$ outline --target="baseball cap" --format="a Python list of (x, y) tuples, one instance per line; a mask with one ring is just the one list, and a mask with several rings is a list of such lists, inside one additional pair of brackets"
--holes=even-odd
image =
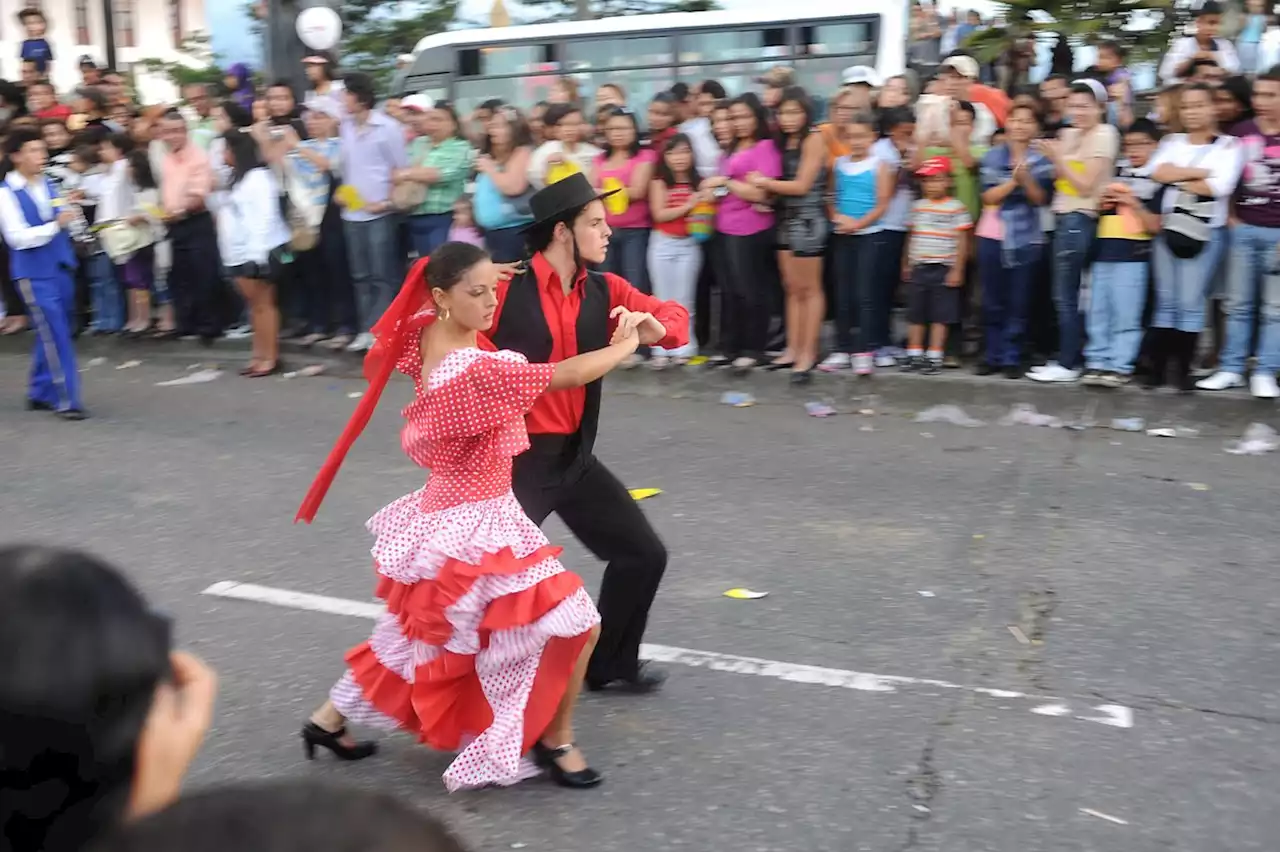
[(795, 85), (796, 78), (794, 69), (784, 65), (779, 65), (771, 68), (763, 74), (755, 78), (755, 82), (771, 88), (783, 88)]
[(970, 79), (977, 79), (979, 76), (979, 64), (971, 57), (963, 55), (956, 55), (948, 58), (942, 62), (940, 68), (949, 69), (954, 71), (962, 77)]
[(844, 69), (841, 78), (841, 82), (843, 86), (860, 85), (865, 85), (873, 89), (881, 87), (883, 83), (879, 75), (873, 67), (862, 65), (855, 65)]
[(96, 68), (97, 66), (95, 61), (89, 54), (84, 54), (79, 57), (78, 64), (79, 68)]
[(947, 174), (951, 173), (951, 163), (948, 157), (939, 156), (926, 159), (914, 173), (919, 177), (930, 177)]
[(410, 110), (420, 112), (426, 112), (430, 110), (434, 107), (434, 100), (430, 97), (424, 94), (418, 93), (406, 97), (401, 100), (401, 108), (405, 110)]

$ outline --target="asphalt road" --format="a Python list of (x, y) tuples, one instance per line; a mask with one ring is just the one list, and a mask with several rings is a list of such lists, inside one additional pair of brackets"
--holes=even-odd
[[(448, 796), (438, 778), (450, 759), (393, 736), (379, 758), (354, 765), (302, 759), (297, 727), (341, 671), (341, 654), (368, 634), (363, 618), (205, 596), (206, 587), (227, 580), (369, 603), (372, 587), (364, 520), (380, 506), (421, 485), (422, 475), (399, 452), (397, 408), (410, 387), (393, 386), (312, 527), (291, 525), (296, 505), (363, 387), (351, 379), (244, 380), (229, 374), (204, 385), (156, 387), (194, 367), (171, 358), (118, 370), (118, 358), (87, 367), (84, 378), (94, 420), (70, 424), (21, 410), (25, 359), (0, 354), (0, 446), (4, 446), (2, 537), (87, 547), (116, 562), (177, 619), (179, 641), (211, 661), (222, 677), (217, 721), (192, 777), (197, 786), (268, 776), (316, 779), (392, 791), (444, 817), (478, 850), (778, 850), (995, 852), (1005, 850), (1275, 850), (1280, 833), (1280, 598), (1275, 573), (1273, 485), (1280, 456), (1230, 457), (1218, 437), (1170, 440), (1098, 429), (1076, 432), (1017, 426), (918, 425), (896, 412), (809, 418), (797, 402), (738, 409), (644, 392), (607, 395), (599, 454), (631, 486), (663, 489), (644, 506), (670, 548), (671, 562), (647, 637), (674, 661), (667, 689), (649, 698), (587, 695), (580, 706), (578, 739), (607, 782), (598, 790), (575, 794), (544, 782)], [(593, 589), (602, 569), (553, 519), (547, 530)], [(769, 592), (754, 602), (722, 597), (733, 586)]]

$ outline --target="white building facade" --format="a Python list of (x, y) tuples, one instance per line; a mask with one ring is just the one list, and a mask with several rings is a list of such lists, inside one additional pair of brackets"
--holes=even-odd
[[(175, 102), (177, 94), (167, 78), (146, 72), (141, 63), (146, 58), (178, 63), (188, 59), (179, 50), (192, 33), (208, 33), (203, 0), (112, 0), (117, 71), (134, 71), (138, 97), (141, 104)], [(107, 63), (103, 0), (0, 0), (0, 77), (15, 81), (20, 79), (20, 50), (27, 33), (18, 19), (19, 11), (31, 7), (42, 9), (47, 22), (46, 38), (55, 56), (51, 80), (60, 93), (70, 91), (81, 81), (77, 60), (86, 54), (102, 67)]]

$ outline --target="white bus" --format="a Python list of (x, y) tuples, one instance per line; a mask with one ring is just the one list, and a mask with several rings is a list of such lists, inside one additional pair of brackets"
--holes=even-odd
[(732, 95), (751, 90), (756, 77), (776, 64), (792, 65), (802, 86), (821, 99), (838, 89), (842, 69), (854, 65), (870, 65), (886, 78), (905, 69), (906, 37), (906, 3), (845, 0), (838, 11), (807, 13), (724, 11), (627, 16), (596, 20), (453, 31), (427, 36), (416, 45), (413, 62), (403, 79), (403, 91), (454, 101), (461, 114), (494, 97), (526, 109), (544, 98), (557, 76), (572, 76), (587, 96), (604, 82), (622, 84), (632, 105), (641, 105), (679, 80), (692, 85), (707, 79), (718, 79)]

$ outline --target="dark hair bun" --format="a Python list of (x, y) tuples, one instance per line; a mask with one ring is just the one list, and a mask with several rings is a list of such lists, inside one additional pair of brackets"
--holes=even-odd
[(483, 249), (469, 243), (457, 242), (446, 242), (431, 253), (427, 267), (427, 282), (430, 289), (450, 290), (465, 276), (467, 272), (479, 263), (489, 258), (488, 253)]

